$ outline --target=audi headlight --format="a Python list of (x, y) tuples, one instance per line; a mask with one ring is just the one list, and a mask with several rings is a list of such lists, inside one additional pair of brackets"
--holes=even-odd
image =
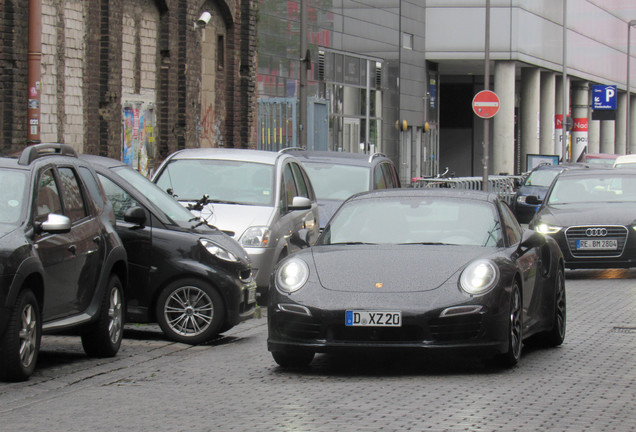
[(542, 234), (554, 234), (558, 232), (564, 228), (562, 227), (556, 226), (544, 223), (540, 223), (536, 225), (534, 229), (538, 232)]
[(198, 241), (209, 253), (222, 260), (229, 262), (239, 262), (239, 258), (234, 254), (216, 243), (208, 239), (203, 238)]
[(256, 227), (251, 227), (246, 230), (239, 240), (239, 243), (244, 247), (259, 247), (266, 248), (269, 243), (271, 233), (268, 227), (262, 226), (254, 226)]
[(279, 267), (276, 274), (276, 286), (282, 291), (288, 293), (292, 293), (303, 287), (309, 276), (309, 269), (306, 263), (299, 259), (294, 259), (292, 258)]
[(493, 288), (497, 284), (499, 276), (498, 267), (488, 260), (478, 260), (468, 265), (461, 274), (460, 281), (460, 285), (463, 290), (469, 294), (476, 295), (484, 294)]

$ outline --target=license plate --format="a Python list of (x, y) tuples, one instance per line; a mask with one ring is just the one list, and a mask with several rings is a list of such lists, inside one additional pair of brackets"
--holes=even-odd
[(400, 327), (402, 322), (401, 317), (401, 311), (375, 311), (353, 310), (346, 310), (345, 319), (346, 326), (367, 326), (390, 327)]
[(256, 301), (256, 285), (253, 284), (247, 288), (248, 292), (247, 299), (247, 303), (250, 304), (257, 302)]
[(576, 246), (577, 250), (615, 250), (618, 248), (618, 244), (617, 240), (576, 240)]

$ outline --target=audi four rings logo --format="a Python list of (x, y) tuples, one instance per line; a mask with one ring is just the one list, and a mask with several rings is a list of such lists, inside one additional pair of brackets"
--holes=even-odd
[(587, 237), (595, 237), (606, 236), (608, 233), (606, 228), (587, 228), (585, 232)]

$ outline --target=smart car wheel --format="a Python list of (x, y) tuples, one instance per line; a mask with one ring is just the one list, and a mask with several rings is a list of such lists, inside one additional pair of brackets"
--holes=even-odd
[(156, 308), (156, 314), (158, 322), (163, 331), (168, 338), (178, 342), (190, 344), (199, 344), (217, 336), (224, 320), (225, 311), (222, 298), (214, 288), (205, 282), (193, 279), (176, 281), (166, 287), (159, 296)]
[(563, 270), (559, 269), (556, 279), (555, 288), (555, 305), (554, 310), (553, 325), (552, 329), (543, 335), (542, 341), (549, 346), (558, 346), (562, 344), (565, 338), (566, 324), (566, 297)]
[(277, 364), (284, 368), (296, 368), (305, 367), (309, 365), (313, 359), (316, 353), (310, 351), (290, 350), (285, 350), (283, 351), (273, 351), (272, 355)]
[(112, 275), (104, 295), (102, 302), (98, 320), (89, 331), (83, 334), (81, 338), (83, 347), (87, 355), (94, 357), (111, 357), (117, 354), (120, 347), (123, 336), (123, 324), (124, 318), (123, 313), (123, 292), (122, 285), (119, 279), (116, 275)]
[(523, 340), (522, 311), (522, 306), (520, 289), (516, 281), (514, 283), (512, 289), (510, 301), (508, 329), (508, 348), (507, 352), (501, 355), (499, 359), (503, 367), (512, 367), (517, 364), (521, 356)]
[(23, 381), (28, 379), (33, 373), (37, 360), (41, 337), (41, 319), (39, 306), (35, 297), (31, 290), (26, 289), (19, 294), (9, 320), (8, 325), (0, 343), (0, 379), (7, 381)]

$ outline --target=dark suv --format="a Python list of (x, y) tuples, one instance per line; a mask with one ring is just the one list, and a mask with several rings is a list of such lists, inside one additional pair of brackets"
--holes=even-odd
[(319, 210), (319, 219), (322, 230), (341, 203), (353, 194), (360, 192), (379, 189), (400, 188), (398, 172), (392, 160), (382, 153), (367, 154), (330, 151), (308, 151), (297, 148), (289, 148), (281, 151), (294, 155), (300, 161), (307, 172), (314, 188), (318, 202)]
[(99, 183), (92, 167), (78, 158), (71, 146), (60, 144), (40, 144), (27, 147), (17, 158), (0, 157), (0, 185), (2, 191), (0, 205), (0, 379), (13, 381), (26, 380), (34, 372), (42, 334), (59, 332), (80, 334), (84, 350), (89, 356), (102, 357), (114, 356), (120, 348), (123, 331), (123, 285), (127, 280), (127, 258), (125, 250), (114, 228), (115, 219), (112, 207)]

